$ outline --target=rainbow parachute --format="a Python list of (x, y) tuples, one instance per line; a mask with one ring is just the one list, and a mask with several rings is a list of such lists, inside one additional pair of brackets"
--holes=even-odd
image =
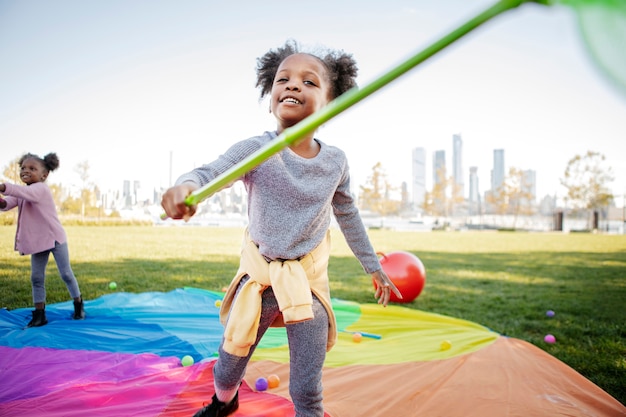
[[(85, 303), (87, 318), (82, 321), (71, 320), (72, 302), (49, 305), (47, 309), (49, 325), (23, 330), (30, 314), (30, 309), (0, 310), (0, 416), (94, 417), (167, 416), (192, 416), (212, 395), (212, 368), (223, 329), (218, 320), (218, 304), (224, 294), (193, 288), (185, 288), (166, 293), (114, 293)], [(626, 415), (626, 408), (611, 396), (565, 364), (529, 343), (500, 335), (476, 323), (396, 306), (363, 305), (339, 300), (332, 300), (341, 332), (337, 344), (328, 355), (324, 372), (324, 402), (327, 416), (439, 416), (454, 417), (519, 416)], [(240, 393), (240, 408), (233, 416), (294, 416), (288, 393), (289, 373), (285, 329), (272, 328), (265, 336), (248, 368)], [(256, 378), (277, 374), (282, 382), (278, 387), (261, 392), (254, 390)], [(181, 357), (191, 355), (196, 362), (190, 366), (181, 366)], [(353, 339), (353, 331), (367, 335), (357, 344)]]

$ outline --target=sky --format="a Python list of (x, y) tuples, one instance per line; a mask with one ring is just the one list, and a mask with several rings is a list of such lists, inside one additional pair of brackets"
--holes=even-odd
[[(124, 180), (139, 181), (144, 191), (169, 186), (180, 174), (216, 158), (235, 142), (277, 127), (255, 85), (256, 58), (294, 38), (306, 50), (327, 47), (352, 53), (359, 66), (358, 84), (362, 87), (494, 3), (486, 0), (388, 0), (384, 2), (363, 0), (300, 2), (268, 1), (132, 0), (85, 1), (75, 0), (0, 0), (0, 170), (26, 152), (38, 154), (57, 152), (62, 164), (47, 181), (75, 188), (82, 184), (75, 167), (87, 161), (89, 179), (103, 190), (120, 189)], [(562, 197), (566, 192), (559, 184), (570, 159), (591, 150), (604, 154), (616, 180), (609, 186), (621, 206), (626, 189), (626, 95), (601, 72), (586, 50), (574, 13), (565, 7), (528, 4), (500, 15), (319, 128), (316, 137), (347, 152), (354, 189), (366, 182), (375, 164), (381, 163), (392, 186), (411, 181), (411, 149), (422, 146), (427, 152), (427, 187), (432, 184), (432, 154), (445, 149), (448, 167), (452, 165), (452, 135), (460, 134), (463, 141), (463, 169), (468, 179), (470, 167), (477, 166), (481, 194), (489, 189), (494, 149), (505, 149), (505, 167), (536, 171), (538, 200), (547, 195)]]

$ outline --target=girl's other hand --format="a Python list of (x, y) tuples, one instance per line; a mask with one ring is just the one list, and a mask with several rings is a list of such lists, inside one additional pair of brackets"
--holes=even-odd
[(391, 295), (391, 290), (399, 298), (397, 299), (402, 299), (402, 295), (395, 285), (382, 269), (372, 273), (372, 277), (376, 283), (376, 288), (375, 297), (378, 301), (378, 303), (384, 305), (382, 306), (387, 306)]

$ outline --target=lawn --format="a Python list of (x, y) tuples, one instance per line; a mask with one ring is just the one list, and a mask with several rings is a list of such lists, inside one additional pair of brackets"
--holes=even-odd
[[(470, 320), (486, 326), (502, 334), (531, 342), (569, 365), (626, 405), (626, 236), (576, 233), (450, 232), (417, 233), (371, 230), (370, 237), (377, 251), (387, 253), (400, 250), (413, 253), (421, 259), (427, 269), (427, 283), (421, 295), (407, 307)], [(228, 284), (237, 267), (242, 230), (234, 228), (117, 226), (107, 227), (70, 226), (66, 228), (69, 238), (71, 260), (85, 299), (93, 299), (110, 292), (108, 285), (112, 280), (118, 283), (117, 291), (131, 292), (166, 291), (186, 286), (220, 290)], [(32, 306), (29, 257), (13, 252), (14, 226), (0, 226), (0, 306), (11, 309)], [(339, 232), (333, 230), (333, 247), (330, 264), (331, 288), (333, 297), (362, 302), (373, 302), (372, 282), (352, 255)], [(49, 266), (47, 286), (49, 303), (69, 300), (69, 296), (52, 261)], [(556, 335), (557, 343), (550, 345), (542, 341), (547, 332)], [(546, 316), (547, 309), (557, 312), (551, 319)]]

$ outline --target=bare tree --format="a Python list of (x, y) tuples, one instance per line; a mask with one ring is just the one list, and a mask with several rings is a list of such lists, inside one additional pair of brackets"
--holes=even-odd
[(514, 215), (514, 219), (513, 228), (516, 228), (518, 216), (521, 215), (529, 215), (533, 214), (534, 206), (534, 195), (531, 190), (532, 183), (531, 185), (525, 171), (511, 166), (508, 176), (505, 180), (504, 191), (506, 198), (509, 213)]
[(84, 219), (86, 206), (90, 206), (94, 205), (95, 194), (93, 188), (93, 184), (90, 183), (89, 178), (90, 177), (89, 172), (90, 167), (89, 163), (86, 159), (85, 161), (81, 162), (76, 165), (74, 170), (79, 176), (81, 180), (80, 199), (81, 203), (81, 207), (80, 212), (82, 218)]

